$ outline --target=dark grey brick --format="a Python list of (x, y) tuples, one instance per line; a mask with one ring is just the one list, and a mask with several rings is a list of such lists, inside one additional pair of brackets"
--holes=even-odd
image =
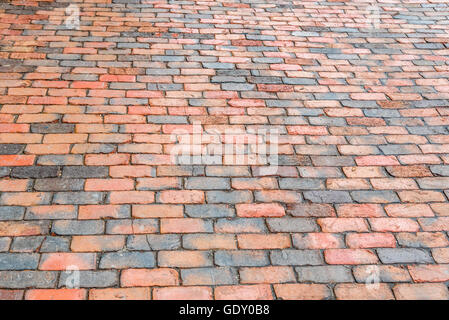
[(18, 154), (22, 153), (25, 147), (25, 145), (23, 144), (0, 144), (0, 155), (17, 154)]
[(8, 167), (0, 167), (0, 177), (4, 177), (9, 176), (10, 172), (10, 168)]
[(73, 133), (75, 128), (75, 124), (59, 123), (38, 123), (34, 124), (31, 124), (31, 132), (36, 133)]
[(108, 175), (109, 168), (106, 166), (67, 166), (63, 168), (62, 176), (65, 178), (98, 178), (107, 177)]
[(34, 189), (38, 191), (79, 191), (83, 190), (84, 180), (80, 179), (71, 179), (52, 178), (48, 179), (37, 179), (34, 185)]
[(11, 176), (17, 178), (46, 178), (57, 177), (59, 173), (59, 167), (57, 166), (25, 166), (23, 167), (17, 167), (13, 168), (11, 172)]

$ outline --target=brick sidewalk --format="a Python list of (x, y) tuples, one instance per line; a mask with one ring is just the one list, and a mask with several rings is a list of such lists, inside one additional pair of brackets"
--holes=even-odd
[[(164, 299), (183, 298), (206, 299), (372, 299), (449, 298), (449, 6), (448, 0), (384, 1), (374, 2), (351, 1), (233, 0), (213, 1), (81, 0), (73, 4), (56, 1), (0, 2), (0, 299), (102, 299), (123, 298)], [(214, 164), (204, 163), (204, 152), (245, 138), (239, 152), (250, 154), (261, 141), (276, 148), (277, 157), (267, 159), (273, 172), (264, 171), (263, 155), (239, 162), (236, 156)], [(202, 148), (188, 149), (201, 160), (188, 163), (194, 157), (172, 157), (176, 150), (190, 147), (198, 135)], [(260, 134), (263, 128), (277, 132), (276, 141)]]

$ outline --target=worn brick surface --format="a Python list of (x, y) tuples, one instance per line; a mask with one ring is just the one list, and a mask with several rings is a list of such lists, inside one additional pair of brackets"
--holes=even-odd
[[(449, 3), (443, 0), (340, 1), (199, 0), (173, 1), (80, 0), (75, 3), (80, 13), (80, 27), (68, 24), (67, 0), (31, 1), (0, 1), (0, 299), (449, 299)], [(236, 164), (232, 161), (247, 154), (264, 138), (257, 134), (259, 129), (277, 129), (277, 168), (274, 173), (257, 157)], [(237, 141), (244, 145), (231, 157), (220, 156), (206, 163), (200, 153)], [(190, 149), (198, 161), (189, 162), (179, 154), (199, 135), (202, 140)]]

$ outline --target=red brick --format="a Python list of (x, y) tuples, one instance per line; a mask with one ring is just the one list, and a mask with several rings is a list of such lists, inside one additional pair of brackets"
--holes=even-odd
[(83, 289), (32, 289), (26, 291), (25, 298), (27, 300), (85, 300), (87, 295), (87, 290)]
[(298, 284), (280, 284), (274, 285), (274, 288), (277, 298), (284, 300), (324, 300), (329, 299), (332, 295), (331, 291), (326, 285), (322, 284)]
[(89, 300), (151, 300), (151, 293), (150, 288), (107, 288), (105, 289), (93, 289), (89, 290)]
[(236, 204), (237, 215), (241, 217), (281, 217), (285, 215), (285, 210), (280, 204), (274, 203), (268, 203), (264, 204)]
[(220, 286), (215, 288), (215, 299), (220, 300), (272, 300), (273, 296), (269, 285), (259, 284), (261, 285), (251, 285), (229, 286)]
[(122, 271), (120, 280), (122, 287), (139, 287), (162, 286), (170, 286), (179, 285), (179, 278), (177, 270), (166, 268), (159, 268), (157, 269), (126, 269)]
[(155, 288), (153, 291), (153, 299), (156, 300), (212, 300), (212, 289), (208, 287), (191, 287), (185, 286), (183, 287), (177, 287)]

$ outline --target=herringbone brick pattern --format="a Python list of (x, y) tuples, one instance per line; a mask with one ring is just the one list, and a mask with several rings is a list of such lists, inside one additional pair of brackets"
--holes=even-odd
[[(252, 0), (111, 0), (79, 0), (75, 2), (27, 1), (0, 2), (0, 299), (110, 299), (117, 298), (167, 299), (182, 298), (205, 299), (372, 299), (449, 298), (449, 79), (449, 4), (447, 0), (334, 1)], [(173, 161), (173, 151), (195, 135), (202, 136), (199, 151), (244, 137), (242, 154), (247, 154), (261, 136), (256, 133), (263, 128), (278, 131), (276, 172), (266, 172), (258, 161), (185, 164)], [(79, 28), (72, 15), (79, 11)]]

